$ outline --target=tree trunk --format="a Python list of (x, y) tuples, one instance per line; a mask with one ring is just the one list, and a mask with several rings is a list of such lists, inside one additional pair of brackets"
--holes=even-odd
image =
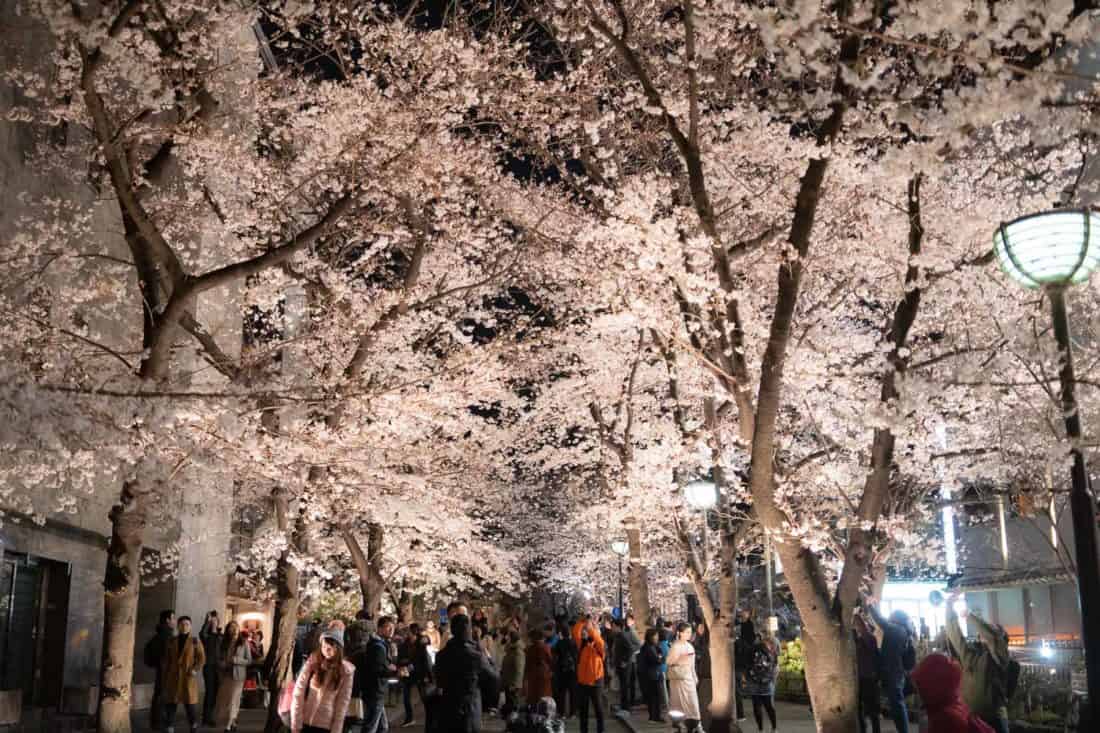
[(629, 521), (626, 529), (629, 548), (628, 580), (630, 595), (630, 604), (636, 620), (641, 624), (643, 628), (648, 628), (653, 622), (650, 605), (648, 590), (648, 574), (647, 569), (642, 560), (642, 548), (640, 534), (640, 529), (634, 521)]
[(399, 623), (404, 624), (408, 624), (412, 622), (414, 618), (414, 597), (406, 591), (403, 587), (397, 600), (397, 614)]
[(342, 529), (341, 533), (357, 570), (362, 598), (362, 607), (375, 620), (380, 612), (385, 583), (382, 568), (384, 536), (384, 529), (380, 524), (372, 523), (368, 525), (368, 550), (364, 552), (360, 543), (352, 530), (347, 528)]
[[(723, 574), (720, 583), (720, 603), (717, 607), (711, 598), (704, 574), (704, 568), (683, 525), (677, 522), (677, 528), (681, 547), (686, 556), (687, 575), (693, 584), (709, 633), (708, 648), (711, 664), (712, 697), (708, 709), (711, 719), (709, 730), (713, 733), (739, 733), (740, 729), (734, 719), (733, 708), (734, 661), (730, 649), (732, 634), (733, 609), (737, 601), (736, 574)], [(736, 555), (732, 549), (723, 548), (723, 558)], [(724, 534), (722, 539), (729, 539), (731, 534)]]
[(733, 696), (735, 675), (734, 660), (731, 651), (732, 632), (728, 624), (720, 622), (708, 627), (709, 633), (708, 651), (710, 658), (712, 697), (708, 709), (711, 719), (710, 733), (724, 733), (728, 731), (740, 731), (733, 719)]
[[(738, 599), (737, 570), (737, 548), (739, 541), (737, 526), (727, 517), (723, 517), (720, 524), (720, 561), (719, 596), (713, 619), (708, 625), (709, 641), (708, 645), (711, 667), (712, 699), (709, 708), (712, 733), (723, 733), (731, 729), (730, 722), (733, 718), (733, 688), (736, 672), (730, 645), (734, 631), (734, 623)], [(724, 484), (724, 476), (719, 474), (715, 477)], [(739, 730), (735, 723), (731, 730)]]
[[(299, 570), (290, 560), (291, 549), (305, 529), (305, 517), (303, 512), (298, 512), (292, 537), (291, 546), (281, 554), (277, 571), (277, 594), (273, 622), (273, 633), (264, 671), (268, 687), (271, 693), (264, 733), (281, 733), (283, 726), (278, 711), (279, 698), (282, 689), (292, 672), (292, 660), (298, 620), (299, 596)], [(273, 495), (278, 528), (284, 533), (289, 530), (289, 500), (285, 490), (277, 488)]]
[(110, 512), (112, 532), (108, 553), (104, 584), (104, 633), (101, 672), (100, 701), (97, 720), (97, 733), (129, 733), (137, 609), (140, 584), (140, 563), (146, 519), (144, 505), (134, 483), (129, 481), (123, 484), (119, 502)]
[(785, 569), (788, 584), (802, 618), (806, 676), (818, 733), (849, 733), (858, 729), (858, 686), (855, 651), (848, 623), (843, 623), (835, 605), (830, 601), (828, 588), (815, 554), (798, 546), (794, 540), (775, 545)]
[(848, 630), (838, 622), (832, 621), (822, 624), (818, 618), (810, 622), (803, 613), (806, 626), (803, 633), (806, 677), (818, 733), (848, 733), (858, 730), (858, 680), (854, 644)]

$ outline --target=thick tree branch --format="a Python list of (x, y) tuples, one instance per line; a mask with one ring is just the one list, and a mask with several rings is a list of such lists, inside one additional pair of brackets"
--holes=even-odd
[(280, 244), (260, 255), (213, 270), (198, 276), (186, 276), (173, 292), (162, 314), (158, 315), (154, 341), (141, 368), (142, 377), (160, 374), (165, 367), (171, 343), (171, 326), (177, 323), (195, 296), (211, 289), (238, 281), (286, 261), (318, 240), (351, 208), (354, 198), (349, 192), (337, 200), (317, 222)]
[(95, 135), (107, 163), (108, 173), (120, 205), (133, 222), (142, 245), (148, 247), (159, 265), (167, 271), (168, 277), (166, 291), (172, 291), (184, 278), (184, 271), (176, 255), (148, 213), (141, 204), (134, 189), (126, 154), (117, 141), (102, 98), (95, 87), (94, 66), (90, 52), (82, 51), (81, 85), (86, 106), (92, 119)]
[[(845, 556), (845, 564), (838, 585), (835, 602), (837, 614), (841, 616), (854, 607), (864, 576), (871, 568), (876, 530), (863, 529), (866, 523), (878, 523), (890, 490), (896, 437), (891, 428), (875, 428), (872, 441), (870, 470), (866, 478), (857, 516), (860, 524), (850, 529)], [(888, 408), (899, 400), (898, 382), (906, 372), (910, 361), (907, 339), (918, 312), (922, 294), (919, 262), (924, 235), (921, 213), (920, 187), (923, 177), (918, 173), (908, 183), (909, 236), (908, 241), (909, 262), (904, 281), (905, 293), (896, 306), (887, 331), (887, 341), (890, 350), (881, 380), (880, 402)]]
[(237, 382), (241, 377), (243, 372), (239, 364), (225, 353), (217, 343), (216, 339), (194, 317), (190, 312), (184, 312), (179, 320), (182, 328), (193, 336), (197, 342), (201, 345), (209, 363), (232, 382)]

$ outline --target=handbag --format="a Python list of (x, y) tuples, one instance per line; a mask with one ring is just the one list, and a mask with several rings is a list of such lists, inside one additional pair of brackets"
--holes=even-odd
[(291, 725), (291, 713), (295, 684), (295, 680), (292, 678), (285, 683), (279, 697), (278, 712), (281, 720), (288, 729)]
[[(285, 683), (280, 694), (278, 708), (278, 712), (281, 720), (287, 728), (291, 728), (291, 722), (292, 718), (291, 713), (296, 683), (296, 678), (292, 676)], [(312, 670), (306, 682), (305, 695), (308, 698), (312, 676)]]
[(350, 700), (345, 717), (357, 720), (362, 720), (365, 715), (365, 711), (362, 698), (361, 697), (353, 696)]
[(669, 665), (667, 669), (667, 678), (671, 681), (681, 681), (689, 679), (689, 670), (687, 665), (677, 664), (675, 665)]

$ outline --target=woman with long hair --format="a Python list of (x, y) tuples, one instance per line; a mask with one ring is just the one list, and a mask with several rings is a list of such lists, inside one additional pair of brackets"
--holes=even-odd
[(643, 645), (638, 656), (638, 677), (651, 722), (665, 722), (661, 716), (661, 698), (659, 686), (663, 686), (664, 680), (661, 669), (665, 659), (661, 649), (658, 628), (649, 628), (645, 633)]
[(345, 718), (351, 698), (355, 667), (343, 657), (344, 635), (344, 624), (334, 620), (322, 634), (318, 649), (310, 655), (296, 679), (291, 710), (291, 733), (342, 733)]
[(688, 732), (698, 729), (701, 719), (700, 706), (698, 698), (695, 662), (695, 650), (691, 643), (692, 628), (689, 624), (682, 622), (675, 627), (675, 638), (669, 649), (667, 663), (670, 693), (669, 698), (669, 710), (678, 710), (684, 714)]
[(773, 701), (776, 680), (778, 673), (778, 645), (771, 635), (760, 631), (757, 641), (752, 650), (751, 664), (745, 672), (744, 692), (752, 698), (754, 716), (758, 731), (764, 731), (764, 714), (766, 711), (773, 733), (776, 729), (777, 719)]
[(241, 632), (236, 621), (230, 621), (225, 628), (220, 642), (221, 676), (216, 699), (215, 724), (224, 728), (228, 732), (237, 730), (237, 718), (239, 713), (243, 688), (246, 680), (248, 669), (253, 660), (249, 635), (247, 631)]
[(710, 667), (709, 646), (709, 631), (704, 621), (700, 622), (696, 625), (694, 637), (691, 642), (696, 652), (696, 670), (697, 678), (701, 680), (706, 679), (710, 679), (711, 675)]

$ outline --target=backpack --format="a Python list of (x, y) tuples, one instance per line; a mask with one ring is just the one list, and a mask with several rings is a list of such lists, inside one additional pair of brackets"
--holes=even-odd
[(916, 650), (911, 636), (907, 638), (906, 645), (901, 654), (901, 661), (903, 669), (907, 672), (911, 671), (916, 667), (917, 659)]
[(760, 685), (770, 685), (774, 679), (775, 675), (775, 660), (769, 650), (761, 646), (754, 650), (752, 658), (752, 662), (747, 674), (748, 679), (754, 683)]

